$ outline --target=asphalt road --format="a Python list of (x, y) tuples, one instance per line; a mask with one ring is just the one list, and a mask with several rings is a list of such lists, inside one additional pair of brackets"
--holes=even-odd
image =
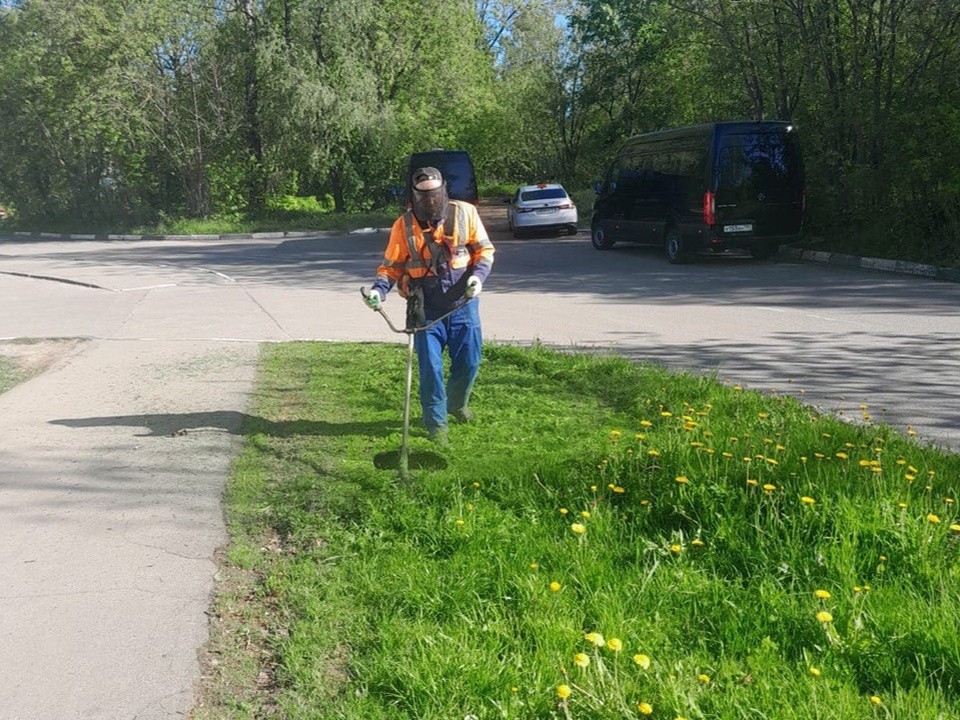
[[(252, 385), (259, 343), (303, 339), (401, 342), (361, 303), (358, 288), (371, 281), (386, 238), (383, 232), (289, 240), (140, 242), (50, 241), (0, 242), (0, 338), (83, 337), (90, 339), (48, 372), (0, 396), (0, 695), (1, 719), (178, 718), (189, 710), (198, 670), (196, 652), (205, 640), (214, 551), (225, 539), (219, 502)], [(795, 397), (856, 419), (864, 403), (875, 419), (901, 428), (914, 427), (923, 441), (960, 450), (960, 285), (784, 260), (764, 262), (718, 256), (687, 266), (670, 266), (659, 251), (627, 246), (597, 253), (585, 237), (514, 240), (505, 233), (502, 213), (488, 217), (498, 256), (481, 301), (486, 340), (616, 353)], [(385, 309), (399, 322), (403, 303), (391, 295)]]

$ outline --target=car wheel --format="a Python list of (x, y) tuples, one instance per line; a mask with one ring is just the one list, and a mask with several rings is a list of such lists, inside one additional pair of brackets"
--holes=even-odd
[(779, 245), (775, 243), (771, 244), (761, 244), (752, 246), (750, 250), (752, 257), (757, 260), (765, 260), (770, 258), (776, 254), (779, 250)]
[(673, 264), (683, 264), (689, 260), (689, 255), (684, 246), (682, 235), (677, 227), (672, 226), (667, 229), (665, 237), (665, 251), (669, 262)]
[(613, 247), (614, 241), (610, 239), (604, 228), (602, 223), (595, 221), (591, 227), (591, 241), (594, 247), (598, 250), (607, 250)]

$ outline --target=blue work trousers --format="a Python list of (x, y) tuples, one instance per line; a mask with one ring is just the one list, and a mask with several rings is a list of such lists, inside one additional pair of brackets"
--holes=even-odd
[[(482, 339), (478, 300), (473, 300), (447, 318), (431, 328), (415, 334), (415, 345), (418, 361), (419, 389), (424, 425), (430, 433), (447, 427), (447, 413), (466, 408), (480, 364)], [(445, 384), (443, 370), (443, 348), (448, 350), (450, 361), (449, 381)]]

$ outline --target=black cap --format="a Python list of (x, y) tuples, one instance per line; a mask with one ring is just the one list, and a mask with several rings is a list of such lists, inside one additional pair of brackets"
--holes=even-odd
[(415, 190), (424, 191), (428, 191), (436, 189), (442, 186), (443, 182), (443, 177), (439, 170), (433, 167), (423, 167), (415, 170), (412, 175), (412, 185)]

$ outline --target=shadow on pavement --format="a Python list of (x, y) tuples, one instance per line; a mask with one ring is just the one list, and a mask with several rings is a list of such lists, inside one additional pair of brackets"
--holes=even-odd
[(136, 435), (149, 437), (164, 436), (175, 436), (206, 431), (220, 431), (235, 435), (247, 435), (264, 434), (276, 437), (290, 437), (300, 435), (338, 436), (357, 435), (387, 435), (400, 427), (398, 422), (385, 421), (364, 423), (336, 423), (308, 420), (272, 421), (256, 416), (236, 411), (212, 411), (208, 412), (169, 414), (151, 414), (58, 419), (51, 420), (50, 424), (74, 428), (107, 427), (141, 427), (147, 431)]

